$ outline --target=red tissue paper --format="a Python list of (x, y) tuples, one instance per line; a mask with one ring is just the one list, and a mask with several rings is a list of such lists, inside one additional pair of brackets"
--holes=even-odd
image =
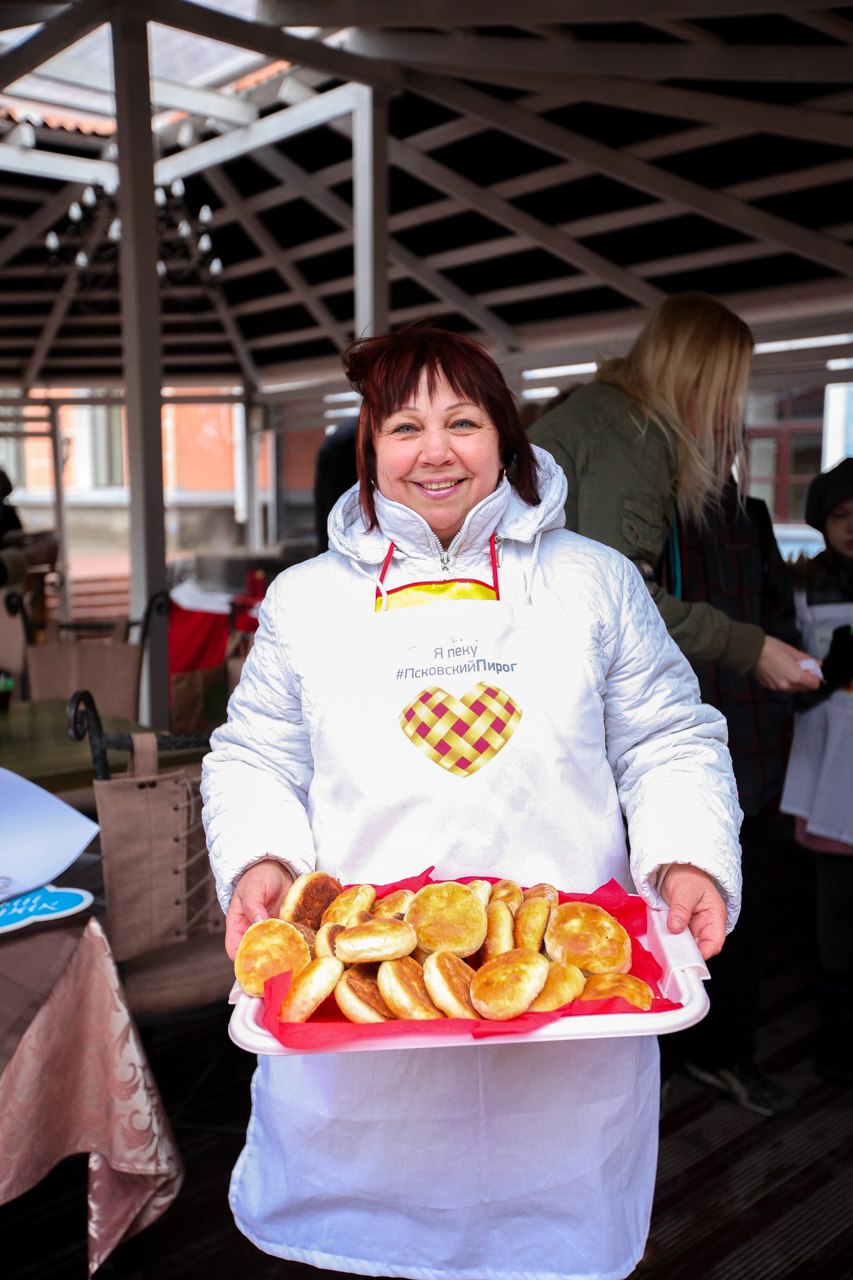
[[(290, 987), (291, 975), (287, 972), (266, 980), (264, 994), (263, 1026), (286, 1048), (303, 1052), (334, 1051), (359, 1042), (395, 1038), (435, 1036), (445, 1040), (449, 1037), (482, 1039), (526, 1033), (560, 1018), (628, 1013), (641, 1018), (646, 1014), (621, 998), (574, 1002), (556, 1011), (525, 1014), (507, 1021), (473, 1020), (449, 1018), (429, 1020), (398, 1019), (375, 1024), (356, 1024), (345, 1019), (333, 998), (328, 999), (305, 1023), (279, 1022), (277, 1012)], [(640, 941), (647, 928), (646, 905), (637, 895), (630, 895), (613, 879), (589, 894), (559, 892), (560, 902), (574, 901), (595, 903), (614, 916), (632, 938), (632, 962), (630, 972), (647, 983), (655, 994), (650, 1012), (661, 1012), (682, 1007), (660, 995), (658, 984), (662, 972), (659, 963)], [(409, 888), (415, 891), (434, 881), (431, 867), (418, 875), (376, 887), (377, 899), (397, 889)], [(458, 877), (461, 883), (474, 879), (487, 879), (495, 883), (499, 877)]]

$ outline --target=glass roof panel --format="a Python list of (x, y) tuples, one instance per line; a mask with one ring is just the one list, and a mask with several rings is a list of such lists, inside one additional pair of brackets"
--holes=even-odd
[[(111, 116), (115, 110), (112, 99), (113, 79), (109, 29), (106, 24), (91, 32), (50, 59), (35, 72), (25, 75), (6, 89), (6, 95), (35, 104), (41, 102), (62, 107), (72, 119), (75, 112), (98, 112)], [(149, 26), (152, 75), (192, 86), (220, 86), (256, 67), (263, 59), (256, 53), (218, 41), (153, 23)], [(204, 7), (225, 12), (230, 16), (253, 20), (256, 14), (257, 0), (205, 0)], [(37, 25), (0, 30), (0, 50), (18, 45), (39, 29)]]

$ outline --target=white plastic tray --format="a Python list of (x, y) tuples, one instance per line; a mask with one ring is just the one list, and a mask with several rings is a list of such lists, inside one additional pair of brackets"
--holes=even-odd
[(708, 1010), (709, 1002), (703, 983), (710, 975), (693, 937), (688, 931), (675, 936), (668, 931), (664, 911), (647, 910), (647, 932), (638, 939), (656, 958), (663, 971), (658, 983), (662, 996), (682, 1007), (661, 1012), (585, 1015), (561, 1018), (528, 1032), (481, 1037), (409, 1033), (405, 1036), (361, 1039), (335, 1046), (287, 1048), (274, 1038), (262, 1024), (263, 1002), (261, 998), (248, 996), (236, 984), (231, 997), (234, 1007), (229, 1026), (229, 1036), (239, 1047), (257, 1055), (301, 1055), (326, 1052), (374, 1051), (425, 1048), (467, 1047), (574, 1039), (666, 1034), (684, 1029), (700, 1021)]

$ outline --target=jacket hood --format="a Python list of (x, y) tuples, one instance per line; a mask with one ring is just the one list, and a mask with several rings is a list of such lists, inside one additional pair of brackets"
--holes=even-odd
[[(496, 489), (469, 512), (451, 547), (454, 556), (478, 555), (494, 532), (504, 541), (532, 543), (541, 533), (565, 527), (564, 505), (567, 492), (567, 482), (564, 473), (550, 454), (532, 445), (537, 464), (537, 478), (541, 501), (532, 507), (522, 500), (504, 475)], [(410, 508), (390, 500), (377, 491), (375, 497), (378, 526), (368, 532), (359, 499), (359, 487), (355, 485), (344, 493), (332, 509), (328, 520), (329, 547), (350, 559), (368, 565), (381, 564), (387, 554), (389, 541), (393, 540), (398, 551), (404, 555), (435, 555), (440, 548), (439, 541), (425, 520)]]

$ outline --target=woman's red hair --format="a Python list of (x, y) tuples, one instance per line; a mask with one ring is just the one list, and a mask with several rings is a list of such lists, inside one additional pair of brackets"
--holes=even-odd
[(354, 341), (343, 354), (344, 369), (352, 386), (362, 397), (356, 444), (361, 505), (368, 518), (368, 529), (377, 525), (374, 497), (376, 481), (375, 437), (383, 422), (402, 406), (410, 402), (425, 371), (430, 395), (442, 375), (460, 398), (485, 410), (498, 432), (502, 465), (513, 488), (526, 504), (538, 504), (537, 462), (519, 415), (516, 403), (496, 363), (480, 345), (468, 338), (433, 326), (430, 322), (417, 321), (388, 334)]

